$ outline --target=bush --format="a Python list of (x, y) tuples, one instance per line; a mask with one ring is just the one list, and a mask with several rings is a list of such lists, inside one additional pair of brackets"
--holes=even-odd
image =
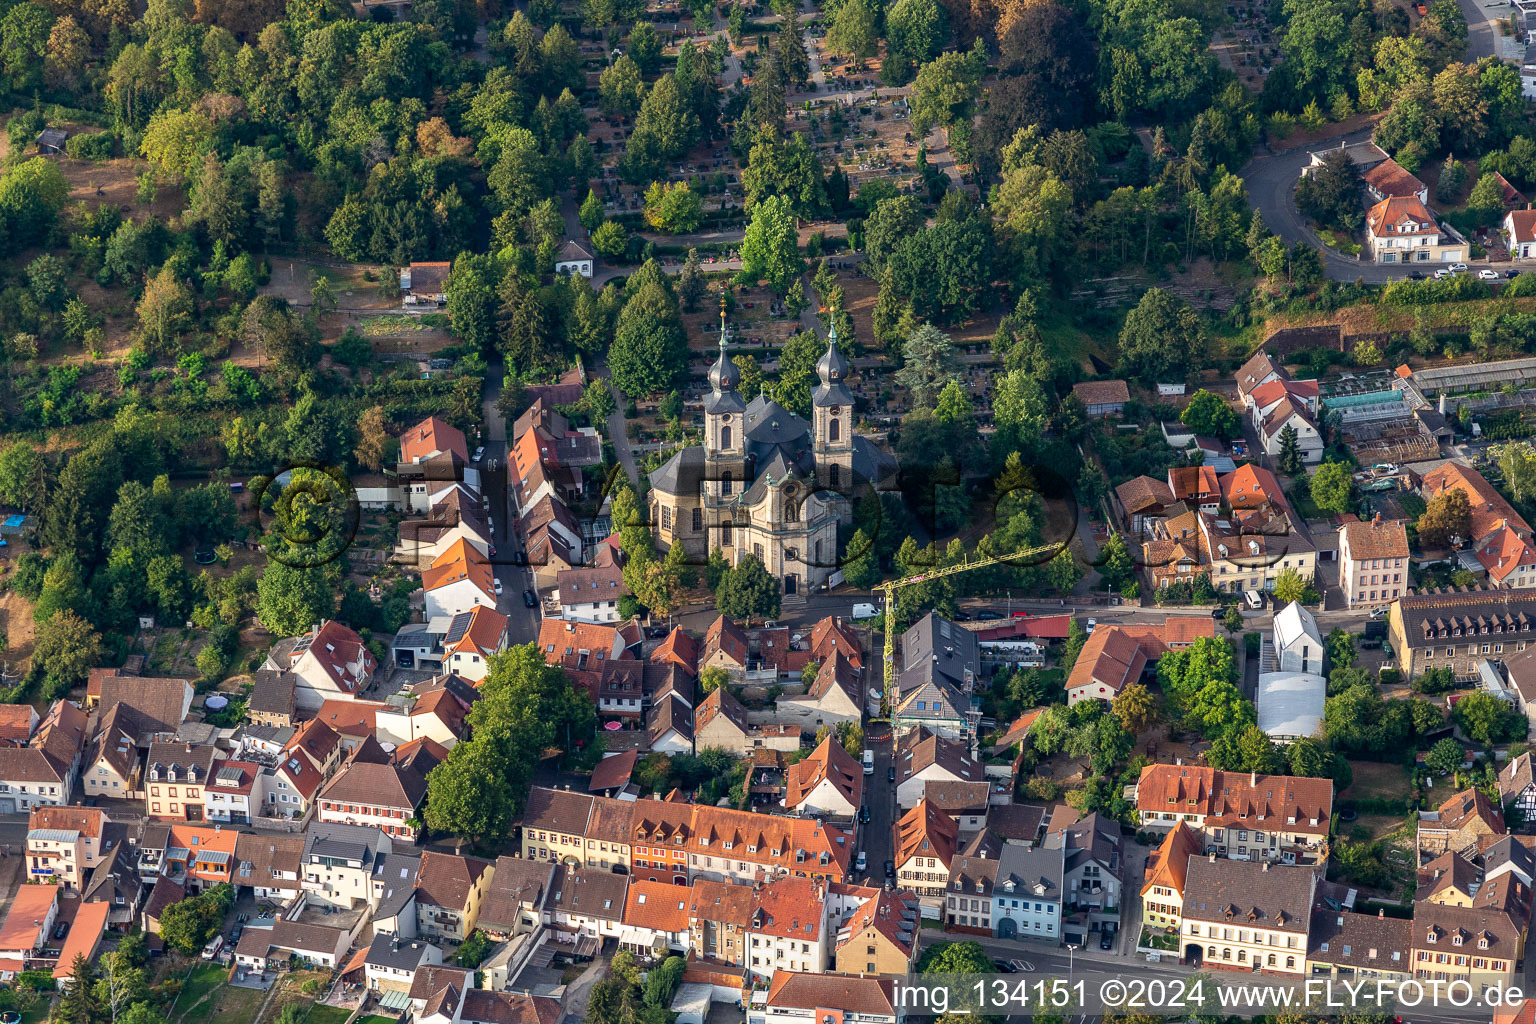
[(70, 137), (66, 142), (66, 151), (69, 156), (76, 159), (100, 162), (110, 159), (114, 155), (116, 139), (115, 135), (109, 132), (81, 134)]
[(1401, 673), (1399, 669), (1385, 667), (1379, 670), (1379, 683), (1384, 686), (1398, 685), (1401, 680)]

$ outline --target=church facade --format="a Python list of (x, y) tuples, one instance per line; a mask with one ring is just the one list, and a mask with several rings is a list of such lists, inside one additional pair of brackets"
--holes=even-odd
[(838, 525), (851, 519), (853, 496), (891, 481), (896, 471), (895, 459), (866, 438), (852, 433), (854, 397), (845, 382), (849, 364), (837, 349), (835, 331), (816, 368), (820, 383), (814, 391), (810, 423), (762, 394), (747, 403), (737, 391), (741, 374), (726, 354), (727, 326), (722, 308), (719, 356), (709, 372), (710, 393), (705, 399), (704, 443), (684, 448), (650, 475), (651, 527), (659, 550), (682, 543), (691, 559), (702, 563), (717, 546), (732, 567), (748, 554), (756, 554), (787, 595), (814, 590), (839, 569)]

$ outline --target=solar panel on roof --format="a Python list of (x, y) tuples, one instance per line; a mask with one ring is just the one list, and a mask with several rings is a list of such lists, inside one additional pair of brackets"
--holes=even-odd
[(454, 616), (444, 637), (443, 644), (453, 644), (462, 639), (467, 632), (472, 618), (471, 613), (463, 612)]

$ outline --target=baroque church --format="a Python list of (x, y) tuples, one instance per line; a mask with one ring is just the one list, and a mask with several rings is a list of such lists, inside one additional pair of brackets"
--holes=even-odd
[(883, 489), (894, 486), (896, 459), (866, 438), (852, 433), (854, 399), (845, 382), (850, 367), (836, 347), (835, 327), (816, 369), (820, 381), (813, 394), (813, 415), (810, 424), (763, 394), (746, 403), (737, 390), (741, 372), (727, 356), (727, 324), (722, 304), (719, 355), (709, 372), (703, 443), (683, 448), (650, 475), (652, 528), (659, 549), (682, 543), (691, 559), (701, 562), (718, 546), (732, 567), (746, 554), (756, 554), (787, 596), (816, 589), (839, 570), (838, 526), (851, 522), (854, 498), (870, 488)]

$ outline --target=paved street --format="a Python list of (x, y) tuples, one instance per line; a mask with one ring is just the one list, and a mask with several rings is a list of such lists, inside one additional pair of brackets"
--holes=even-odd
[(531, 567), (516, 564), (514, 556), (525, 550), (525, 539), (519, 535), (508, 470), (507, 424), (496, 407), (504, 375), (502, 364), (498, 359), (488, 367), (483, 402), (483, 411), (486, 424), (485, 453), (478, 466), (481, 476), (481, 493), (489, 499), (494, 554), (491, 558), (494, 577), (502, 582), (503, 592), (498, 600), (498, 610), (509, 617), (508, 632), (509, 644), (531, 643), (537, 637), (540, 620), (539, 608), (527, 608), (523, 598), (524, 590), (534, 587)]

